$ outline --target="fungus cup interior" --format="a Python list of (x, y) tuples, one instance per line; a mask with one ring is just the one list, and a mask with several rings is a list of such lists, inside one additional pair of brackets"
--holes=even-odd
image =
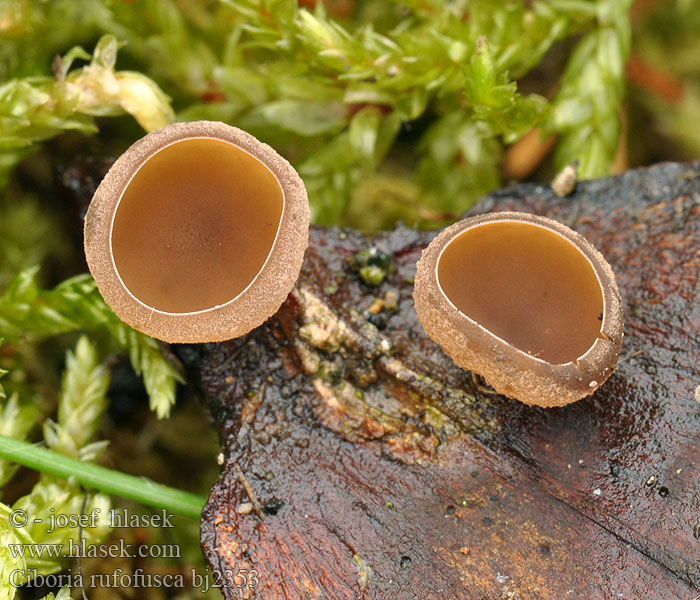
[(461, 233), (444, 248), (437, 265), (437, 275), (440, 286), (447, 297), (459, 311), (515, 348), (552, 364), (562, 364), (574, 361), (585, 353), (600, 335), (602, 314), (604, 309), (603, 296), (599, 281), (589, 260), (567, 239), (543, 227), (533, 224), (507, 221), (477, 225)]
[(111, 251), (116, 269), (124, 285), (135, 298), (150, 308), (169, 313), (189, 313), (205, 310), (227, 303), (244, 291), (264, 266), (278, 233), (284, 206), (284, 195), (281, 185), (269, 168), (256, 158), (232, 143), (210, 138), (191, 138), (175, 142), (159, 150), (143, 163), (127, 185), (114, 214), (111, 233)]

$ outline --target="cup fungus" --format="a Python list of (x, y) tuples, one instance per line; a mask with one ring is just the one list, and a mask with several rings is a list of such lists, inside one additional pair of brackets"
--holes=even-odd
[(281, 306), (298, 277), (307, 243), (310, 212), (305, 188), (294, 168), (274, 150), (243, 131), (219, 122), (202, 121), (175, 124), (151, 133), (132, 145), (112, 166), (95, 193), (85, 219), (85, 249), (88, 265), (104, 298), (121, 319), (139, 331), (169, 342), (198, 342), (221, 341), (243, 335), (269, 318)]
[(481, 374), (498, 392), (526, 403), (549, 407), (568, 404), (591, 394), (611, 375), (619, 357), (623, 334), (621, 299), (612, 270), (601, 254), (583, 237), (562, 224), (544, 217), (514, 212), (503, 212), (481, 215), (458, 222), (440, 233), (425, 250), (417, 266), (414, 295), (418, 318), (428, 335), (442, 346), (458, 365)]

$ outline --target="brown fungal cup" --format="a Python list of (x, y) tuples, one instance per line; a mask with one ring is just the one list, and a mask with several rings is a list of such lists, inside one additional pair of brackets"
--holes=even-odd
[(417, 266), (414, 297), (418, 318), (428, 335), (442, 346), (458, 365), (481, 374), (498, 392), (526, 403), (549, 407), (568, 404), (591, 394), (610, 376), (618, 361), (623, 335), (621, 299), (612, 270), (601, 254), (583, 237), (562, 224), (544, 217), (514, 212), (502, 212), (482, 215), (460, 221), (440, 233), (425, 250)]
[(204, 121), (174, 124), (151, 133), (132, 145), (114, 164), (94, 194), (85, 221), (85, 251), (88, 265), (106, 302), (122, 320), (142, 332), (167, 342), (201, 342), (220, 341), (237, 337), (258, 326), (275, 313), (290, 292), (298, 276), (308, 241), (310, 213), (305, 187), (293, 167), (274, 150), (243, 131), (223, 123)]

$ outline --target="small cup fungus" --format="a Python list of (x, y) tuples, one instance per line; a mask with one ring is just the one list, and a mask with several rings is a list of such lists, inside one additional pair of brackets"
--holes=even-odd
[(425, 250), (417, 266), (414, 295), (418, 318), (429, 336), (441, 345), (460, 367), (480, 373), (498, 392), (526, 403), (549, 407), (568, 404), (591, 394), (610, 376), (618, 361), (623, 335), (621, 300), (612, 270), (601, 254), (583, 237), (562, 224), (544, 217), (514, 212), (482, 214), (459, 222), (440, 233)]
[(301, 179), (289, 163), (268, 146), (243, 131), (219, 122), (204, 121), (174, 124), (151, 133), (132, 145), (112, 166), (95, 193), (85, 219), (85, 249), (88, 265), (104, 298), (121, 319), (138, 330), (167, 342), (198, 342), (221, 341), (243, 335), (269, 318), (281, 306), (298, 277), (307, 243), (310, 212), (306, 192)]

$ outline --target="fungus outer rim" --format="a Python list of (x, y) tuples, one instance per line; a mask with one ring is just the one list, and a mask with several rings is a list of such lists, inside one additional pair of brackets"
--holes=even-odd
[[(622, 304), (613, 271), (601, 253), (582, 236), (562, 224), (545, 217), (523, 213), (499, 212), (480, 215), (457, 222), (443, 231), (424, 249), (416, 270), (414, 298), (418, 317), (426, 332), (461, 367), (481, 374), (499, 393), (516, 398), (525, 403), (548, 407), (561, 406), (574, 402), (591, 394), (604, 383), (615, 369), (620, 355), (623, 333)], [(590, 253), (595, 271), (608, 285), (602, 286), (603, 296), (609, 299), (600, 330), (611, 339), (597, 338), (587, 352), (576, 362), (554, 364), (540, 360), (503, 341), (483, 326), (478, 326), (448, 300), (438, 283), (435, 270), (432, 266), (444, 244), (472, 223), (476, 224), (506, 218), (542, 219), (565, 232), (571, 231), (582, 244), (579, 250)], [(452, 328), (451, 335), (445, 335), (446, 328)], [(591, 380), (596, 382), (595, 387), (590, 387)], [(420, 287), (424, 293), (416, 293)]]
[[(85, 218), (84, 230), (86, 259), (99, 290), (107, 303), (122, 320), (139, 331), (170, 343), (194, 343), (223, 341), (241, 336), (262, 324), (278, 310), (292, 289), (300, 272), (308, 240), (310, 209), (304, 184), (292, 165), (272, 148), (246, 132), (221, 122), (209, 121), (197, 121), (173, 124), (148, 134), (130, 146), (114, 163), (96, 190)], [(116, 203), (135, 170), (159, 149), (174, 141), (189, 139), (194, 137), (207, 137), (231, 143), (263, 163), (276, 177), (285, 198), (285, 208), (281, 215), (278, 234), (266, 260), (266, 268), (259, 271), (244, 293), (238, 294), (234, 305), (231, 301), (196, 313), (171, 313), (160, 311), (136, 300), (120, 279), (112, 263), (110, 230)]]

